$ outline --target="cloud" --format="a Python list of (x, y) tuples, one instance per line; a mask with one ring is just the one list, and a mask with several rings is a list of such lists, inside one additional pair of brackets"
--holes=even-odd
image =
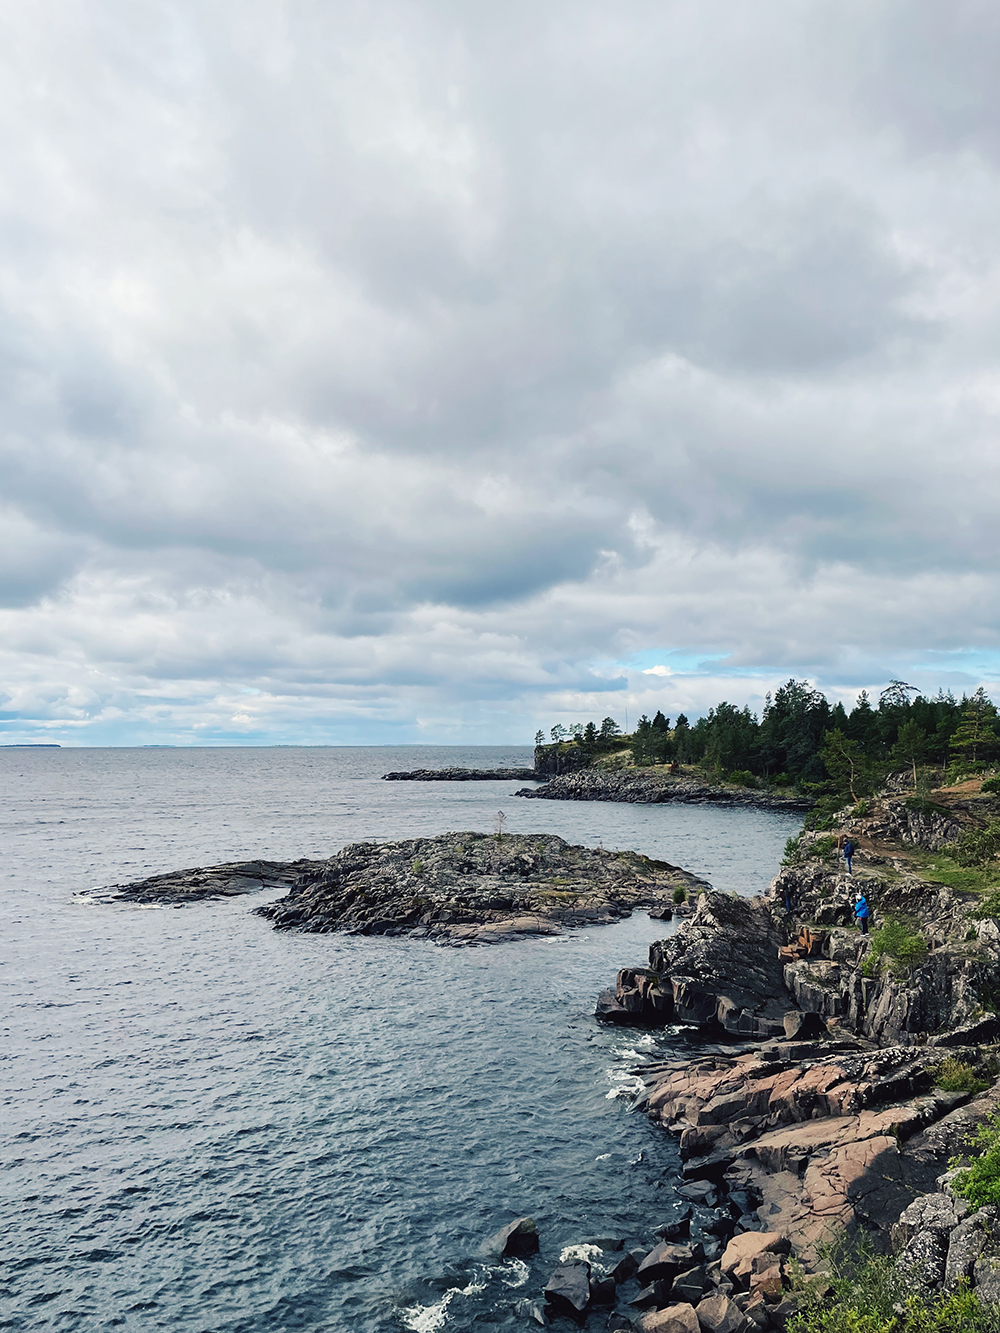
[(538, 723), (607, 711), (607, 697), (708, 707), (712, 689), (743, 701), (794, 674), (846, 691), (937, 666), (956, 681), (988, 679), (996, 650), (1000, 268), (995, 69), (1000, 25), (984, 5), (818, 4), (640, 3), (623, 12), (589, 3), (472, 11), (449, 0), (136, 7), (115, 0), (45, 1), (8, 15), (0, 109), (3, 206), (0, 228), (0, 640), (6, 732), (99, 740), (529, 738)]

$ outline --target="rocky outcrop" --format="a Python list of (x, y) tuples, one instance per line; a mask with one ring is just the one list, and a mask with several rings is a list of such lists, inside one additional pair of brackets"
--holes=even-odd
[(786, 937), (766, 899), (745, 899), (709, 890), (700, 897), (695, 915), (673, 936), (650, 946), (649, 969), (624, 969), (619, 972), (614, 991), (605, 991), (598, 1000), (597, 1016), (608, 1022), (657, 1024), (680, 1022), (737, 1037), (764, 1039), (785, 1035), (791, 1025), (798, 1032), (802, 1027), (797, 1005), (787, 989), (778, 952)]
[(470, 832), (379, 844), (354, 844), (302, 874), (285, 897), (256, 909), (278, 928), (323, 933), (402, 935), (455, 944), (481, 944), (538, 934), (558, 934), (565, 928), (606, 924), (622, 918), (640, 905), (667, 912), (675, 891), (697, 892), (705, 883), (679, 868), (635, 853), (572, 846), (554, 835), (505, 835), (501, 838)]
[(392, 781), (518, 781), (532, 780), (537, 776), (532, 768), (472, 769), (453, 767), (436, 770), (421, 769), (406, 771), (393, 771), (383, 775), (383, 780)]
[[(1000, 1085), (975, 1100), (970, 1092), (943, 1092), (933, 1082), (942, 1055), (935, 1050), (900, 1047), (884, 1050), (847, 1049), (826, 1053), (799, 1043), (775, 1043), (753, 1051), (636, 1069), (647, 1085), (635, 1106), (679, 1137), (685, 1180), (708, 1183), (710, 1201), (716, 1203), (734, 1195), (754, 1198), (761, 1223), (790, 1237), (802, 1259), (815, 1260), (820, 1246), (843, 1229), (858, 1225), (888, 1241), (889, 1229), (915, 1193), (928, 1189), (975, 1119), (1000, 1100)], [(984, 1065), (978, 1047), (960, 1051), (970, 1065)]]
[(685, 803), (704, 803), (772, 809), (803, 810), (811, 808), (813, 801), (774, 790), (760, 791), (734, 786), (710, 785), (687, 776), (645, 775), (637, 770), (585, 769), (569, 772), (551, 778), (539, 787), (520, 790), (515, 794), (533, 799), (617, 802), (647, 804), (674, 802)]
[(904, 845), (935, 851), (941, 850), (957, 840), (963, 831), (963, 825), (948, 808), (929, 801), (920, 800), (911, 796), (903, 799), (890, 799), (880, 802), (875, 813), (869, 818), (857, 821), (861, 833), (869, 839), (898, 842)]
[(919, 1197), (905, 1209), (892, 1229), (892, 1245), (895, 1252), (895, 1266), (901, 1290), (917, 1291), (926, 1296), (941, 1292), (954, 1292), (962, 1285), (974, 1290), (983, 1303), (996, 1304), (1000, 1299), (1000, 1209), (988, 1205), (973, 1211), (966, 1200), (955, 1196), (952, 1187), (957, 1171), (951, 1170), (938, 1178), (938, 1191)]
[(611, 1314), (601, 1326), (617, 1333), (753, 1333), (784, 1329), (797, 1306), (789, 1291), (790, 1275), (785, 1265), (792, 1248), (789, 1238), (776, 1230), (744, 1231), (722, 1244), (711, 1242), (712, 1259), (701, 1242), (687, 1244), (661, 1243), (648, 1250), (638, 1247), (619, 1257), (623, 1242), (600, 1241), (566, 1248), (544, 1287), (544, 1307), (532, 1301), (518, 1301), (514, 1312), (542, 1324), (562, 1316), (582, 1326), (590, 1315), (624, 1302), (632, 1317)]
[[(828, 1026), (886, 1045), (948, 1042), (950, 1032), (983, 1017), (983, 999), (995, 994), (1000, 976), (1000, 931), (994, 921), (974, 922), (969, 915), (977, 900), (920, 877), (898, 865), (887, 871), (863, 855), (850, 876), (824, 860), (811, 858), (782, 869), (770, 888), (770, 898), (790, 931), (805, 921), (815, 926), (819, 944), (816, 956), (786, 965), (783, 978), (799, 1009), (821, 1015)], [(872, 936), (864, 937), (853, 925), (853, 902), (858, 889), (863, 889), (873, 913), (872, 930), (892, 920), (908, 924), (906, 928), (926, 945), (925, 956), (899, 962), (891, 954), (872, 956)]]
[(206, 868), (194, 868), (161, 874), (123, 885), (113, 885), (101, 890), (91, 891), (88, 896), (110, 901), (180, 905), (208, 898), (237, 896), (292, 885), (304, 874), (314, 871), (322, 862), (301, 859), (288, 864), (261, 860), (225, 864)]

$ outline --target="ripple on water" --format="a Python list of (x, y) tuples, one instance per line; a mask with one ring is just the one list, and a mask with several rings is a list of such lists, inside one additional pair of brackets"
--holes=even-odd
[[(28, 1333), (79, 1333), (80, 1328), (251, 1333), (464, 1329), (480, 1318), (513, 1329), (517, 1294), (538, 1292), (561, 1250), (594, 1235), (626, 1235), (657, 1214), (662, 1185), (677, 1169), (676, 1145), (625, 1105), (637, 1080), (627, 1070), (655, 1052), (656, 1036), (600, 1029), (590, 1017), (597, 992), (669, 928), (641, 917), (571, 937), (465, 952), (405, 941), (277, 934), (249, 911), (254, 899), (199, 903), (185, 909), (101, 906), (89, 888), (183, 866), (253, 857), (327, 856), (348, 841), (472, 828), (489, 831), (501, 801), (511, 828), (556, 832), (575, 842), (639, 848), (744, 892), (763, 887), (795, 821), (768, 812), (513, 801), (505, 784), (384, 784), (381, 771), (437, 763), (519, 765), (530, 752), (450, 753), (312, 750), (153, 751), (0, 752), (5, 903), (1, 988), (9, 1027), (3, 1110), (6, 1281), (0, 1292), (0, 1326)], [(541, 1256), (489, 1266), (477, 1258), (482, 1238), (525, 1213), (537, 1218)]]

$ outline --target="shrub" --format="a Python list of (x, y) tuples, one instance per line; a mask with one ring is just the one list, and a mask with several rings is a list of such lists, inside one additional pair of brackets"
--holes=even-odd
[(967, 1139), (969, 1146), (977, 1151), (968, 1168), (955, 1178), (952, 1187), (956, 1194), (968, 1200), (971, 1209), (975, 1210), (988, 1204), (1000, 1204), (1000, 1109), (993, 1111), (973, 1132)]
[(871, 933), (870, 949), (862, 968), (863, 975), (871, 977), (881, 970), (887, 970), (896, 980), (907, 980), (913, 968), (923, 962), (928, 951), (925, 937), (914, 929), (911, 923), (901, 918), (894, 917), (887, 919), (885, 925)]
[(832, 836), (817, 839), (810, 850), (811, 857), (822, 860), (835, 860), (837, 855), (836, 840)]
[(803, 859), (801, 840), (801, 833), (789, 838), (786, 842), (782, 862), (782, 866), (790, 866), (799, 864)]
[(984, 895), (980, 903), (970, 914), (973, 919), (980, 920), (991, 918), (1000, 919), (1000, 888), (996, 888)]
[(802, 1293), (808, 1307), (788, 1321), (788, 1333), (1000, 1333), (1000, 1308), (983, 1303), (965, 1283), (955, 1292), (934, 1294), (926, 1297), (912, 1293), (912, 1285), (896, 1267), (892, 1256), (874, 1254), (868, 1241), (851, 1252), (842, 1245), (838, 1255), (829, 1260), (833, 1296), (820, 1303), (811, 1302), (808, 1285)]
[(996, 859), (1000, 854), (1000, 821), (993, 820), (986, 829), (970, 829), (963, 833), (951, 853), (953, 859), (961, 866), (981, 866)]
[(936, 1085), (945, 1091), (956, 1092), (980, 1092), (990, 1085), (987, 1081), (976, 1078), (973, 1067), (953, 1057), (947, 1057), (941, 1064), (931, 1071)]
[(1000, 795), (1000, 776), (994, 776), (983, 781), (981, 790), (984, 794), (993, 795)]
[(793, 785), (793, 779), (786, 773), (782, 772), (773, 776), (770, 780), (772, 785), (780, 787), (788, 787)]
[(424, 868), (424, 862), (418, 858), (413, 861), (412, 866), (412, 870), (415, 875), (422, 875)]
[(674, 904), (679, 905), (685, 903), (687, 900), (687, 892), (685, 888), (679, 885), (673, 890), (673, 900)]
[(853, 813), (855, 817), (863, 817), (868, 815), (872, 811), (868, 799), (862, 798), (857, 803), (854, 808)]
[(729, 777), (729, 783), (751, 789), (756, 789), (759, 785), (756, 776), (748, 770), (738, 770), (731, 773)]

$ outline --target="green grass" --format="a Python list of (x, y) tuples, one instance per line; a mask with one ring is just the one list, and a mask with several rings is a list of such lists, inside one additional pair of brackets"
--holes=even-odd
[(1000, 866), (968, 867), (961, 866), (945, 852), (933, 852), (915, 851), (910, 854), (910, 859), (923, 877), (958, 891), (983, 894), (992, 889), (1000, 889)]

